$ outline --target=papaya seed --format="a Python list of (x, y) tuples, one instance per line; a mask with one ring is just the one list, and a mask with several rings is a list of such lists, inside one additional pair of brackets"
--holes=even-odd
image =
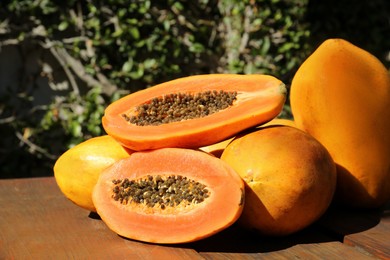
[(208, 190), (206, 185), (179, 175), (165, 176), (158, 175), (156, 176), (149, 175), (144, 178), (136, 180), (130, 180), (126, 178), (122, 180), (118, 179), (111, 180), (113, 185), (112, 192), (112, 198), (120, 203), (125, 205), (132, 202), (139, 204), (144, 204), (148, 207), (153, 208), (156, 204), (162, 209), (169, 207), (174, 207), (180, 204), (184, 206), (191, 204), (197, 204), (202, 202), (209, 197), (210, 193)]
[(227, 108), (233, 105), (233, 101), (237, 99), (237, 91), (228, 92), (222, 90), (218, 91), (214, 90), (215, 91), (207, 91), (196, 93), (180, 93), (168, 94), (161, 97), (156, 97), (147, 102), (136, 107), (134, 115), (122, 114), (122, 117), (131, 124), (135, 124), (140, 126), (153, 125), (158, 125), (203, 117)]

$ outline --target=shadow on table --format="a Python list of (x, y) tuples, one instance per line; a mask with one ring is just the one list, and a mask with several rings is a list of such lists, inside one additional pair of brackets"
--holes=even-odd
[(238, 253), (263, 253), (282, 250), (301, 244), (309, 244), (333, 242), (343, 242), (344, 236), (365, 231), (374, 227), (379, 223), (382, 218), (390, 218), (390, 204), (379, 209), (365, 210), (356, 210), (332, 206), (328, 210), (321, 219), (309, 227), (301, 231), (285, 237), (269, 237), (260, 235), (243, 229), (236, 224), (221, 232), (211, 237), (199, 241), (184, 245), (184, 247), (191, 248), (199, 252), (215, 252)]
[(211, 237), (199, 241), (184, 245), (184, 247), (193, 249), (199, 252), (214, 252), (237, 253), (263, 253), (282, 250), (299, 244), (318, 243), (337, 241), (337, 240), (322, 234), (323, 232), (314, 226), (305, 229), (292, 235), (284, 237), (269, 237), (260, 235), (250, 231), (245, 230), (236, 224), (223, 231)]
[[(254, 253), (275, 251), (288, 248), (298, 244), (317, 243), (335, 241), (334, 239), (325, 235), (315, 226), (310, 227), (287, 237), (277, 238), (273, 238), (262, 236), (256, 233), (243, 229), (237, 224), (233, 224), (232, 226), (208, 238), (198, 241), (190, 243), (171, 245), (158, 245), (160, 246), (169, 247), (186, 248), (193, 249), (198, 252), (215, 252), (238, 253)], [(98, 214), (91, 211), (88, 218), (101, 221), (101, 220)], [(149, 243), (136, 241), (128, 238), (122, 237), (124, 239), (144, 244), (151, 244)]]
[[(381, 218), (390, 217), (390, 204), (380, 209), (368, 210), (355, 210), (331, 206), (321, 219), (307, 228), (291, 235), (283, 237), (270, 237), (261, 235), (244, 229), (237, 224), (234, 224), (230, 227), (208, 238), (191, 243), (174, 245), (159, 245), (161, 246), (193, 249), (198, 252), (246, 253), (264, 253), (283, 250), (297, 245), (308, 244), (313, 244), (333, 242), (343, 242), (345, 236), (351, 234), (365, 231), (371, 229), (379, 223)], [(99, 214), (91, 212), (88, 218), (100, 220)]]
[(336, 236), (338, 236), (341, 241), (343, 241), (343, 237), (352, 234), (363, 232), (372, 228), (379, 224), (381, 219), (390, 218), (390, 203), (389, 203), (380, 208), (374, 209), (352, 209), (340, 206), (334, 205), (331, 206), (318, 222), (318, 224), (324, 228), (330, 233)]

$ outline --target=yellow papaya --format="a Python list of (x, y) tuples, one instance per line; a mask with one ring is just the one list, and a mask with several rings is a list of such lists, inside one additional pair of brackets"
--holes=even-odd
[[(222, 141), (211, 145), (210, 145), (199, 148), (201, 150), (211, 154), (219, 158), (220, 158), (224, 150), (227, 146), (234, 138), (234, 137)], [(257, 127), (258, 128), (264, 127), (265, 126), (269, 126), (273, 125), (273, 126), (277, 125), (284, 126), (282, 125), (288, 126), (295, 127), (295, 125), (294, 121), (290, 119), (280, 118), (275, 118), (270, 121)]]
[(58, 158), (54, 166), (54, 176), (58, 186), (64, 195), (75, 204), (90, 211), (96, 212), (96, 210), (92, 200), (92, 191), (97, 182), (101, 172), (118, 160), (129, 157), (132, 151), (123, 147), (110, 136), (106, 135), (103, 136), (95, 137), (85, 141), (69, 149)]
[(213, 155), (218, 158), (220, 158), (222, 154), (222, 153), (226, 147), (234, 138), (234, 137), (227, 139), (220, 142), (199, 148), (201, 150), (208, 153)]
[(260, 126), (261, 127), (275, 125), (296, 127), (295, 123), (292, 119), (280, 118), (274, 118), (274, 119)]
[(296, 125), (316, 138), (327, 148), (337, 165), (338, 181), (335, 198), (336, 202), (353, 207), (366, 208), (378, 207), (390, 200), (390, 79), (388, 70), (377, 58), (365, 50), (343, 39), (328, 39), (319, 46), (303, 63), (297, 71), (293, 78), (290, 93), (290, 103)]

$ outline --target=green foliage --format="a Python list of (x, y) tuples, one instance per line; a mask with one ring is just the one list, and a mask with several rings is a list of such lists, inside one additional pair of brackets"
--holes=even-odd
[[(127, 1), (119, 0), (60, 1), (38, 0), (8, 0), (0, 2), (0, 47), (9, 45), (22, 46), (28, 45), (40, 49), (44, 54), (37, 63), (42, 65), (34, 76), (26, 76), (31, 82), (20, 81), (20, 85), (2, 93), (0, 109), (0, 130), (3, 135), (11, 136), (0, 141), (1, 170), (7, 177), (39, 175), (38, 165), (45, 174), (49, 173), (55, 159), (68, 148), (88, 138), (104, 134), (101, 124), (101, 118), (107, 105), (121, 96), (171, 79), (195, 74), (216, 73), (261, 73), (274, 75), (289, 85), (296, 69), (322, 39), (335, 36), (341, 36), (352, 41), (357, 39), (363, 48), (367, 46), (383, 60), (389, 44), (388, 33), (389, 26), (371, 26), (379, 22), (387, 22), (386, 0), (375, 0), (368, 3), (355, 3), (350, 9), (348, 1), (342, 0), (329, 4), (324, 1), (294, 0), (170, 0), (166, 1), (136, 0)], [(40, 87), (38, 80), (46, 82), (54, 92), (50, 103), (38, 106), (33, 97)], [(281, 117), (291, 117), (288, 101)], [(364, 11), (368, 4), (372, 13), (381, 14), (370, 16)], [(342, 18), (352, 10), (355, 17)], [(17, 162), (23, 160), (23, 165)]]
[(284, 80), (290, 80), (291, 72), (298, 66), (308, 53), (308, 46), (306, 43), (309, 36), (308, 25), (304, 21), (305, 9), (307, 1), (296, 0), (290, 1), (273, 0), (273, 1), (262, 0), (256, 1), (236, 1), (226, 0), (220, 2), (220, 9), (224, 18), (223, 23), (226, 29), (224, 33), (227, 52), (226, 70), (230, 72), (251, 74), (252, 73), (262, 73), (274, 75)]
[(51, 129), (58, 128), (63, 129), (64, 134), (70, 137), (70, 145), (77, 144), (84, 140), (95, 136), (99, 136), (103, 134), (101, 123), (101, 119), (104, 113), (104, 110), (108, 102), (105, 101), (99, 88), (93, 88), (84, 96), (79, 96), (72, 93), (65, 97), (61, 97), (57, 96), (54, 101), (49, 107), (46, 113), (40, 123), (41, 126), (44, 131), (50, 131)]

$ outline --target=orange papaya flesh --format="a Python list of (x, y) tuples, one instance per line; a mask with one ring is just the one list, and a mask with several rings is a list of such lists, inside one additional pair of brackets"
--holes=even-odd
[[(244, 203), (244, 185), (242, 180), (235, 171), (221, 160), (201, 151), (179, 148), (163, 148), (154, 150), (135, 152), (129, 158), (118, 161), (102, 173), (93, 191), (93, 200), (99, 215), (109, 228), (121, 236), (140, 241), (164, 244), (174, 244), (195, 241), (212, 235), (228, 227), (236, 221), (241, 214)], [(178, 179), (185, 180), (191, 180), (191, 187), (198, 187), (193, 183), (199, 183), (204, 186), (208, 195), (203, 200), (196, 203), (183, 199), (179, 202), (170, 204), (169, 200), (173, 201), (172, 187), (166, 184), (169, 177)], [(144, 192), (137, 192), (129, 187), (126, 194), (144, 194), (140, 197), (131, 195), (122, 200), (115, 197), (117, 189), (115, 185), (121, 185), (126, 178), (130, 184), (124, 186), (140, 188), (139, 183), (149, 181), (156, 182), (150, 184), (151, 199), (162, 186), (166, 189), (161, 194), (161, 201), (153, 205), (149, 205), (152, 199), (148, 200)], [(184, 194), (179, 192), (179, 188), (184, 190), (184, 184), (178, 184), (177, 194)], [(162, 181), (157, 183), (157, 179)]]
[[(142, 150), (155, 149), (167, 147), (196, 148), (213, 144), (232, 137), (237, 133), (247, 128), (255, 126), (268, 121), (277, 116), (283, 108), (286, 97), (286, 89), (284, 84), (278, 79), (268, 75), (244, 75), (222, 74), (210, 74), (185, 77), (163, 83), (131, 94), (110, 104), (106, 109), (102, 121), (105, 131), (125, 146), (133, 150)], [(196, 95), (208, 91), (223, 91), (236, 94), (232, 105), (215, 113), (200, 117), (157, 125), (138, 125), (126, 119), (139, 114), (137, 110), (142, 104), (148, 104), (155, 98), (161, 98), (172, 94), (183, 93)]]
[(106, 168), (110, 166), (115, 162), (121, 159), (129, 157), (132, 151), (123, 147), (109, 135), (102, 135), (104, 136), (94, 137), (83, 142), (69, 149), (60, 156), (55, 163), (53, 171), (56, 182), (62, 193), (71, 201), (77, 205), (87, 210), (95, 212), (96, 210), (92, 201), (92, 191), (98, 179), (101, 172)]

